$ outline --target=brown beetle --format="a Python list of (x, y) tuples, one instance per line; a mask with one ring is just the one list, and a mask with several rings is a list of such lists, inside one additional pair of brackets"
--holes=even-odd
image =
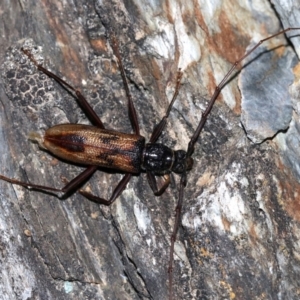
[[(110, 205), (124, 190), (132, 175), (146, 171), (149, 183), (155, 195), (161, 195), (169, 185), (171, 171), (181, 174), (179, 193), (174, 226), (171, 238), (169, 265), (169, 298), (173, 300), (172, 289), (172, 273), (174, 246), (179, 225), (183, 199), (184, 189), (187, 183), (187, 173), (192, 167), (193, 163), (192, 156), (195, 145), (218, 95), (239, 63), (257, 48), (263, 42), (288, 31), (300, 28), (288, 28), (262, 40), (234, 63), (232, 67), (216, 88), (200, 121), (188, 144), (187, 151), (179, 150), (175, 151), (164, 145), (156, 142), (164, 129), (166, 122), (179, 90), (182, 73), (178, 72), (176, 87), (174, 95), (165, 115), (153, 131), (149, 143), (145, 144), (145, 138), (141, 136), (136, 113), (122, 63), (117, 42), (113, 35), (112, 44), (114, 52), (118, 60), (120, 70), (128, 99), (129, 114), (134, 134), (127, 134), (105, 129), (103, 124), (81, 93), (62, 79), (38, 64), (30, 52), (24, 48), (23, 51), (36, 66), (41, 71), (53, 78), (61, 84), (75, 93), (79, 104), (91, 122), (94, 126), (70, 124), (57, 125), (48, 129), (43, 137), (36, 134), (31, 134), (31, 139), (36, 140), (42, 148), (46, 149), (55, 155), (71, 162), (82, 164), (88, 166), (83, 172), (60, 189), (23, 182), (0, 175), (0, 179), (28, 188), (43, 191), (51, 192), (61, 198), (65, 197), (73, 192), (97, 170), (99, 166), (118, 170), (126, 173), (114, 190), (111, 197), (107, 200), (82, 190), (77, 191), (88, 199), (101, 204)], [(158, 187), (156, 176), (164, 177), (164, 183)]]

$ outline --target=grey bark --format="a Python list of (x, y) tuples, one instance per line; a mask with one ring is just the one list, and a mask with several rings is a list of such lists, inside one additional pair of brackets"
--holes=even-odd
[[(30, 131), (41, 131), (60, 122), (88, 123), (73, 97), (52, 80), (37, 72), (21, 55), (20, 48), (31, 39), (44, 65), (82, 91), (107, 128), (131, 132), (126, 106), (127, 102), (119, 72), (111, 51), (108, 35), (112, 32), (117, 36), (138, 115), (142, 133), (148, 140), (154, 126), (163, 116), (173, 91), (178, 67), (184, 72), (181, 89), (166, 130), (159, 140), (176, 149), (185, 149), (215, 88), (235, 61), (243, 55), (250, 44), (279, 31), (281, 23), (296, 26), (277, 5), (271, 7), (269, 1), (213, 1), (170, 1), (151, 2), (145, 1), (43, 1), (36, 2), (14, 1), (1, 3), (0, 46), (1, 80), (0, 91), (0, 132), (1, 174), (23, 180), (56, 187), (63, 186), (63, 178), (71, 180), (83, 169), (58, 160), (27, 140)], [(175, 249), (174, 299), (297, 299), (299, 289), (299, 202), (300, 186), (298, 140), (298, 61), (295, 55), (299, 33), (291, 32), (295, 37), (287, 41), (283, 35), (264, 45), (223, 89), (199, 139), (193, 156), (195, 164), (188, 176), (181, 224)], [(31, 191), (0, 181), (0, 262), (1, 266), (0, 295), (4, 299), (168, 299), (167, 274), (170, 239), (178, 193), (178, 176), (174, 175), (171, 187), (160, 197), (154, 197), (144, 174), (133, 178), (122, 195), (111, 207), (102, 207), (76, 194), (63, 201), (46, 194)], [(121, 175), (100, 170), (87, 185), (96, 194), (108, 198)], [(274, 107), (277, 99), (285, 108), (274, 109), (278, 116), (269, 119), (268, 112)], [(285, 10), (299, 11), (299, 2), (294, 0), (293, 7)], [(246, 135), (253, 139), (261, 139), (261, 144), (254, 144)], [(258, 118), (261, 125), (253, 130)]]

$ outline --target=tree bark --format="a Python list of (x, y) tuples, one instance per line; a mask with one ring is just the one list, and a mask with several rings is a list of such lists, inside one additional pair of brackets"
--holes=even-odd
[[(42, 64), (82, 91), (107, 128), (132, 133), (122, 80), (110, 44), (110, 34), (116, 34), (142, 132), (148, 141), (154, 127), (164, 115), (174, 89), (177, 71), (180, 67), (184, 74), (178, 98), (168, 120), (168, 124), (159, 141), (175, 149), (185, 149), (217, 85), (224, 77), (234, 62), (244, 55), (249, 46), (285, 27), (294, 26), (300, 4), (294, 1), (293, 7), (281, 6), (278, 0), (271, 7), (269, 1), (250, 2), (225, 0), (212, 4), (207, 1), (83, 1), (42, 1), (33, 2), (12, 1), (1, 4), (0, 47), (1, 78), (0, 87), (0, 132), (1, 174), (22, 180), (55, 187), (63, 187), (63, 177), (71, 181), (83, 168), (58, 160), (27, 139), (30, 131), (38, 132), (59, 123), (89, 123), (72, 95), (51, 79), (37, 71), (19, 51), (24, 44), (34, 46)], [(299, 67), (295, 53), (298, 49), (300, 30), (287, 33), (294, 38), (287, 40), (284, 34), (265, 43), (245, 61), (242, 72), (236, 71), (220, 94), (196, 145), (193, 168), (188, 174), (188, 182), (184, 192), (184, 203), (181, 223), (175, 247), (173, 299), (296, 299), (299, 295), (299, 245), (300, 229), (299, 198), (300, 192), (298, 90)], [(48, 194), (31, 191), (0, 181), (0, 256), (1, 272), (0, 291), (2, 299), (168, 299), (168, 258), (180, 177), (172, 175), (172, 184), (162, 196), (154, 197), (144, 173), (133, 177), (123, 194), (109, 207), (100, 206), (75, 193), (64, 201)], [(94, 194), (108, 198), (122, 175), (111, 171), (99, 170), (87, 184)]]

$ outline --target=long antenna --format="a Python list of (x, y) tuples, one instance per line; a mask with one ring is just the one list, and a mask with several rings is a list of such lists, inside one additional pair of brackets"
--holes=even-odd
[[(226, 85), (231, 75), (241, 61), (242, 61), (264, 42), (289, 31), (300, 30), (300, 27), (293, 28), (288, 28), (259, 41), (259, 42), (235, 62), (219, 84), (217, 85), (213, 94), (209, 102), (207, 107), (203, 113), (199, 123), (188, 144), (187, 153), (187, 158), (191, 156), (194, 151), (195, 145), (204, 126), (209, 115), (216, 100), (224, 86)], [(169, 273), (169, 286), (168, 284), (169, 292), (169, 299), (172, 300), (173, 298), (173, 270), (174, 248), (176, 239), (181, 217), (182, 206), (184, 197), (184, 189), (186, 185), (187, 181), (187, 176), (185, 171), (181, 176), (179, 191), (179, 198), (176, 206), (175, 213), (175, 219), (172, 233), (171, 238), (168, 273)]]

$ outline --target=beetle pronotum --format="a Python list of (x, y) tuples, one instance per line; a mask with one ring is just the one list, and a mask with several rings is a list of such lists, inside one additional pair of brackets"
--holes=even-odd
[[(139, 125), (135, 109), (129, 89), (116, 38), (112, 35), (112, 47), (117, 58), (120, 70), (128, 100), (129, 115), (134, 134), (129, 134), (105, 129), (103, 124), (92, 108), (81, 93), (62, 79), (38, 64), (32, 54), (26, 49), (22, 49), (24, 53), (37, 67), (41, 71), (57, 81), (66, 88), (75, 93), (78, 102), (93, 126), (76, 124), (65, 124), (53, 126), (46, 131), (43, 137), (33, 133), (30, 138), (37, 141), (41, 147), (47, 150), (56, 156), (74, 163), (88, 166), (84, 171), (60, 189), (21, 181), (0, 175), (0, 179), (26, 188), (53, 193), (57, 197), (62, 198), (76, 191), (90, 200), (100, 204), (109, 205), (123, 192), (133, 173), (147, 172), (148, 183), (156, 196), (161, 195), (170, 184), (170, 173), (174, 172), (181, 175), (179, 190), (179, 194), (171, 240), (168, 271), (169, 275), (169, 299), (173, 299), (173, 264), (174, 246), (180, 221), (182, 205), (184, 198), (184, 189), (187, 183), (187, 172), (192, 169), (193, 162), (192, 157), (195, 145), (214, 104), (220, 92), (240, 62), (244, 59), (265, 41), (291, 30), (299, 30), (300, 28), (288, 28), (262, 40), (236, 61), (215, 89), (206, 109), (202, 114), (202, 117), (189, 142), (186, 151), (182, 150), (173, 151), (168, 147), (157, 142), (166, 125), (167, 119), (178, 94), (182, 75), (180, 69), (178, 72), (175, 92), (163, 118), (153, 130), (149, 143), (145, 144), (145, 138), (140, 135)], [(111, 196), (108, 200), (94, 195), (79, 188), (99, 167), (110, 168), (126, 173), (122, 179), (115, 188)], [(156, 176), (162, 176), (165, 182), (159, 187), (156, 181)]]

